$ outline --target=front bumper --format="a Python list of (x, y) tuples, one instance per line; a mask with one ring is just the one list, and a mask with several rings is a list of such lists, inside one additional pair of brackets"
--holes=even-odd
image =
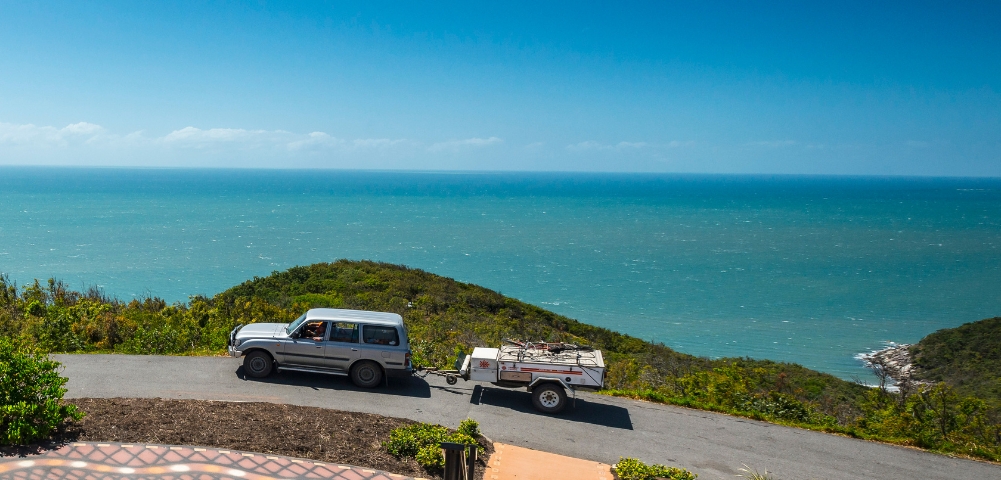
[(242, 356), (242, 352), (231, 345), (229, 346), (228, 347), (228, 354), (233, 357), (238, 357)]

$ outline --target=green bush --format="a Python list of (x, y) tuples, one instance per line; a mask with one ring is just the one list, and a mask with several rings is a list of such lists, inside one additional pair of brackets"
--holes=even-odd
[(698, 476), (687, 470), (656, 464), (648, 465), (638, 460), (626, 457), (620, 457), (620, 461), (613, 466), (616, 475), (622, 480), (654, 480), (657, 478), (664, 478), (674, 480), (695, 480)]
[(468, 419), (462, 422), (459, 431), (453, 432), (441, 425), (418, 423), (396, 429), (391, 432), (389, 441), (382, 444), (387, 451), (398, 458), (413, 457), (421, 465), (429, 470), (437, 470), (444, 467), (444, 458), (441, 452), (440, 443), (447, 442), (477, 445), (477, 451), (482, 450), (474, 436), (469, 433), (474, 432), (478, 436), (478, 425), (475, 421)]
[(479, 437), (480, 433), (478, 427), (478, 422), (468, 418), (461, 422), (459, 427), (457, 431), (473, 438)]
[(62, 386), (68, 381), (56, 372), (59, 363), (51, 360), (30, 343), (9, 337), (0, 337), (0, 445), (23, 445), (47, 438), (63, 422), (69, 419), (78, 420), (84, 416), (74, 405), (61, 405), (62, 396), (66, 391)]

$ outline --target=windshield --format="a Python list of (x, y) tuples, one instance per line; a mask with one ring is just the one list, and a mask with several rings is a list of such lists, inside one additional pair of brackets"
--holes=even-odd
[(286, 330), (286, 334), (291, 334), (305, 319), (307, 314), (304, 314), (298, 318), (287, 326), (285, 330)]

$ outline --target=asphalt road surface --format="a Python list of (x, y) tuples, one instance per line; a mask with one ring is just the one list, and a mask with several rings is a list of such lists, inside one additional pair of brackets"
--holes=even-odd
[(274, 402), (380, 414), (455, 427), (467, 417), (478, 421), (484, 434), (495, 441), (612, 464), (621, 456), (690, 469), (702, 479), (734, 479), (744, 464), (779, 480), (936, 479), (1001, 479), (1001, 466), (943, 456), (906, 448), (870, 442), (701, 411), (583, 393), (559, 416), (536, 413), (527, 392), (460, 380), (456, 386), (449, 386), (439, 377), (391, 379), (388, 385), (371, 390), (355, 388), (347, 378), (294, 372), (279, 373), (262, 380), (244, 376), (241, 359), (226, 357), (184, 357), (105, 355), (53, 355), (64, 364), (63, 374), (69, 378), (67, 397), (147, 397)]

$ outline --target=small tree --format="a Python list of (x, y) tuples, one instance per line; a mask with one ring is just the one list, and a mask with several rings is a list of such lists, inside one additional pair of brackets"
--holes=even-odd
[(41, 353), (31, 343), (8, 337), (0, 337), (0, 445), (23, 445), (47, 438), (64, 421), (81, 419), (84, 414), (73, 405), (63, 405), (61, 401), (66, 389), (61, 388), (68, 380), (60, 376), (56, 370), (60, 364)]

